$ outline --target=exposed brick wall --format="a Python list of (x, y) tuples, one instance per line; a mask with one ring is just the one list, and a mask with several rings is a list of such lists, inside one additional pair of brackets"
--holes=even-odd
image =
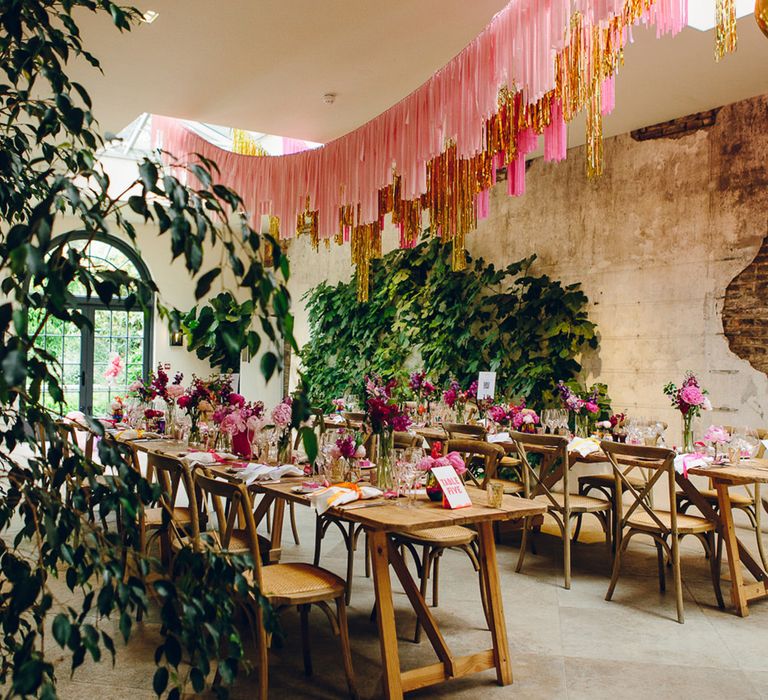
[(722, 315), (723, 328), (731, 350), (738, 356), (748, 361), (754, 368), (768, 374), (768, 234), (758, 253), (752, 262), (732, 280), (726, 289)]
[(630, 132), (632, 138), (638, 141), (642, 141), (661, 138), (679, 138), (689, 133), (697, 130), (711, 127), (716, 124), (719, 107), (705, 112), (691, 114), (686, 116), (638, 129)]

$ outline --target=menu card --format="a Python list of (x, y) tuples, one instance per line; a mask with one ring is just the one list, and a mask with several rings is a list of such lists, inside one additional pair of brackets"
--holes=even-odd
[(471, 506), (472, 503), (462, 480), (458, 475), (452, 466), (443, 466), (441, 467), (432, 467), (431, 471), (442, 488), (443, 494), (443, 507), (451, 509), (457, 509)]

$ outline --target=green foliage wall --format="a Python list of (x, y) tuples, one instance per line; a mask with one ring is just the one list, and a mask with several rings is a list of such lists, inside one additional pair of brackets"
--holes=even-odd
[(312, 404), (326, 407), (332, 398), (348, 393), (361, 394), (363, 376), (374, 371), (387, 377), (424, 367), (433, 379), (443, 384), (455, 376), (466, 385), (482, 370), (497, 370), (497, 392), (510, 397), (526, 397), (532, 406), (556, 405), (555, 386), (558, 380), (574, 378), (582, 368), (577, 358), (585, 350), (597, 348), (596, 328), (586, 313), (587, 298), (577, 284), (563, 286), (559, 281), (529, 272), (535, 255), (499, 269), (481, 259), (469, 259), (465, 271), (453, 272), (450, 267), (450, 249), (433, 238), (428, 238), (411, 250), (395, 250), (372, 264), (371, 290), (369, 303), (357, 303), (355, 280), (333, 286), (322, 283), (305, 295), (310, 321), (311, 339), (301, 351), (305, 385)]

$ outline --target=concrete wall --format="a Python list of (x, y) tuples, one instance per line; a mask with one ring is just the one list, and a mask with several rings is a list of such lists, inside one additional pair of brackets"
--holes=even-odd
[[(493, 189), (489, 216), (468, 239), (469, 252), (501, 266), (535, 252), (538, 256), (537, 269), (567, 282), (581, 282), (590, 300), (590, 314), (600, 332), (600, 351), (585, 360), (588, 380), (606, 381), (616, 409), (669, 421), (671, 443), (679, 440), (680, 422), (661, 390), (666, 381), (679, 382), (687, 368), (696, 372), (710, 392), (715, 411), (702, 419), (708, 423), (768, 425), (768, 377), (732, 352), (723, 332), (721, 313), (727, 286), (755, 257), (768, 230), (768, 95), (721, 108), (714, 126), (678, 137), (637, 142), (628, 134), (605, 140), (606, 172), (599, 181), (586, 180), (583, 148), (572, 149), (564, 163), (531, 162), (527, 178), (527, 193), (521, 198), (508, 197), (502, 184)], [(291, 244), (292, 279), (290, 285), (296, 306), (297, 333), (301, 343), (308, 338), (307, 317), (299, 298), (316, 283), (350, 278), (349, 246), (313, 252), (305, 238)], [(385, 251), (396, 243), (392, 230), (385, 233)]]

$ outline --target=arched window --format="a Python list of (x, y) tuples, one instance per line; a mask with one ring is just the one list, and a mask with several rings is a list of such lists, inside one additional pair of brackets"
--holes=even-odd
[[(87, 299), (84, 288), (76, 281), (68, 289), (74, 295), (77, 308), (92, 321), (93, 329), (78, 329), (75, 325), (50, 317), (36, 343), (55, 356), (60, 364), (67, 411), (78, 409), (88, 414), (98, 416), (107, 415), (114, 396), (124, 396), (129, 384), (139, 377), (147, 376), (151, 363), (152, 315), (139, 307), (127, 308), (119, 298), (107, 306), (95, 295)], [(87, 246), (88, 264), (92, 270), (120, 270), (135, 278), (150, 281), (149, 270), (131, 247), (113, 236), (101, 236), (89, 242), (87, 236), (74, 235), (61, 238), (60, 245), (81, 251)], [(107, 376), (107, 369), (115, 356), (119, 356), (122, 367), (116, 377)], [(31, 322), (42, 318), (42, 311), (31, 316)], [(46, 395), (46, 403), (54, 407), (52, 400)]]

